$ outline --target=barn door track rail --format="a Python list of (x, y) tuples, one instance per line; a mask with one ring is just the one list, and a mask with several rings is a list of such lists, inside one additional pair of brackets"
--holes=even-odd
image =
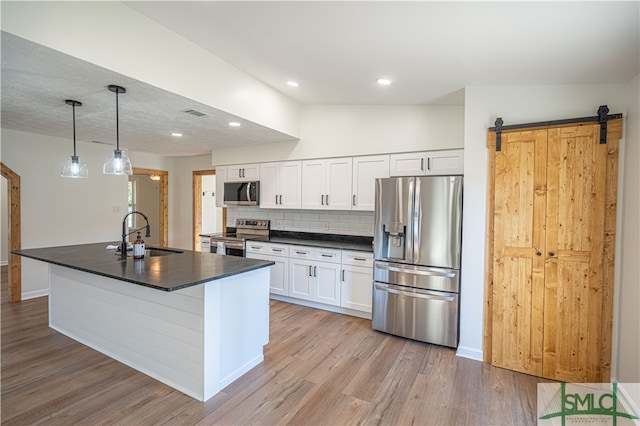
[(496, 131), (496, 151), (501, 151), (501, 135), (502, 131), (531, 128), (575, 124), (591, 122), (595, 122), (600, 124), (600, 144), (606, 144), (607, 138), (607, 120), (623, 118), (621, 113), (613, 114), (609, 114), (609, 109), (607, 105), (602, 105), (598, 108), (596, 116), (565, 119), (539, 122), (511, 125), (503, 126), (503, 119), (499, 116), (495, 121), (495, 127), (490, 127), (489, 131)]

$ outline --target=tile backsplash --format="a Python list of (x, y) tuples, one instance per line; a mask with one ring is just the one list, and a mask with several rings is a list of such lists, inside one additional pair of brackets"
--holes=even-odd
[(271, 229), (284, 231), (307, 232), (361, 236), (373, 236), (374, 212), (299, 210), (265, 209), (257, 207), (240, 206), (227, 208), (227, 226), (234, 226), (237, 218), (258, 219), (271, 219)]

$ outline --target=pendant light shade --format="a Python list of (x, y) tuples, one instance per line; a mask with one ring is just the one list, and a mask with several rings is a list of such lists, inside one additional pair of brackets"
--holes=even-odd
[(103, 173), (113, 175), (131, 175), (133, 174), (131, 163), (126, 153), (119, 148), (119, 110), (118, 97), (120, 93), (126, 93), (126, 89), (120, 86), (114, 85), (109, 85), (108, 89), (116, 94), (116, 148), (113, 153), (109, 155), (103, 166)]
[(61, 176), (71, 178), (88, 178), (88, 169), (85, 163), (80, 163), (79, 158), (76, 154), (76, 146), (75, 111), (76, 106), (82, 106), (82, 103), (74, 100), (65, 100), (65, 104), (72, 106), (73, 112), (73, 154), (69, 160), (65, 164), (62, 171)]

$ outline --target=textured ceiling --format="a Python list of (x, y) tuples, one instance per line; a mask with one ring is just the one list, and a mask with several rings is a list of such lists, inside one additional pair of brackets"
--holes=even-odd
[[(120, 148), (168, 156), (180, 156), (210, 153), (212, 149), (297, 140), (293, 137), (177, 95), (3, 32), (2, 36), (1, 103), (1, 127), (65, 138), (72, 137), (72, 108), (64, 103), (65, 98), (80, 101), (84, 105), (76, 108), (76, 140), (116, 145), (116, 95), (107, 89), (108, 84), (124, 86), (127, 92), (119, 95)], [(183, 113), (187, 110), (194, 110), (207, 114), (201, 117)], [(227, 124), (231, 121), (240, 121), (242, 126), (234, 129)], [(179, 138), (171, 136), (171, 132), (180, 132), (184, 136)]]

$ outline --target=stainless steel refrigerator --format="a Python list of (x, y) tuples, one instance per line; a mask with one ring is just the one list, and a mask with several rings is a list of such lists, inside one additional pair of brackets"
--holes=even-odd
[(377, 330), (417, 340), (450, 347), (457, 347), (459, 334), (459, 310), (462, 198), (463, 180), (462, 176), (436, 176), (432, 177), (404, 177), (377, 179), (375, 197), (374, 252), (374, 277), (372, 327)]

